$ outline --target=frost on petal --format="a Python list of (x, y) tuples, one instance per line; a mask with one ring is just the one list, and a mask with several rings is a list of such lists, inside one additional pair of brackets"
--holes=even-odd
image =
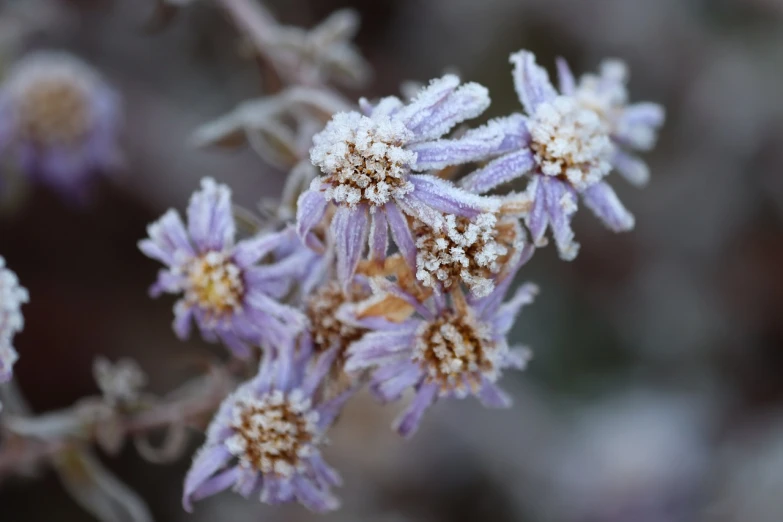
[(187, 210), (188, 228), (191, 237), (201, 252), (209, 250), (221, 250), (231, 245), (235, 234), (235, 226), (232, 213), (231, 202), (231, 191), (226, 185), (218, 184), (211, 178), (204, 178), (201, 182), (201, 190), (196, 192), (192, 196)]
[(547, 72), (541, 66), (537, 65), (534, 54), (528, 51), (522, 50), (510, 55), (510, 62), (514, 67), (512, 74), (516, 92), (527, 113), (533, 115), (540, 104), (549, 102), (556, 97), (557, 93), (552, 85)]
[(558, 73), (559, 89), (562, 94), (569, 95), (574, 93), (576, 86), (576, 81), (567, 61), (561, 57), (557, 57), (556, 64)]
[(396, 205), (387, 204), (384, 208), (393, 239), (403, 257), (412, 269), (416, 266), (416, 249), (414, 241), (407, 219)]
[(428, 86), (421, 90), (415, 98), (398, 113), (401, 120), (408, 128), (413, 129), (420, 125), (432, 114), (436, 107), (446, 99), (460, 84), (460, 79), (455, 75), (449, 74), (440, 78), (431, 80)]
[(232, 456), (230, 452), (224, 447), (219, 445), (205, 447), (198, 451), (195, 456), (192, 464), (185, 478), (183, 497), (183, 505), (186, 511), (192, 512), (192, 497), (208, 479), (229, 462)]
[(546, 197), (546, 205), (553, 236), (561, 259), (571, 261), (577, 256), (579, 249), (579, 244), (574, 241), (574, 233), (571, 227), (571, 220), (577, 209), (576, 193), (569, 186), (559, 180), (545, 179), (541, 181)]
[(159, 219), (147, 227), (149, 239), (140, 241), (138, 247), (146, 255), (163, 263), (170, 264), (174, 263), (179, 251), (192, 255), (193, 251), (184, 225), (178, 213), (171, 208)]
[(371, 214), (371, 225), (369, 239), (371, 259), (381, 261), (385, 259), (388, 246), (388, 225), (385, 212), (377, 211)]
[(412, 437), (418, 429), (422, 416), (426, 411), (434, 402), (437, 396), (438, 389), (436, 385), (430, 384), (424, 384), (417, 392), (413, 400), (407, 409), (394, 421), (393, 428), (401, 435), (406, 438)]
[(460, 181), (460, 186), (466, 190), (478, 194), (482, 194), (520, 177), (530, 172), (536, 164), (533, 153), (530, 149), (525, 148), (502, 156), (492, 161), (483, 167), (471, 173)]
[(5, 267), (5, 260), (0, 255), (0, 383), (7, 381), (11, 378), (14, 364), (19, 357), (13, 346), (14, 336), (24, 328), (24, 318), (21, 311), (21, 305), (29, 302), (29, 296), (27, 290), (21, 286), (15, 273)]
[(630, 230), (634, 227), (635, 221), (633, 216), (622, 204), (613, 189), (606, 182), (601, 182), (587, 189), (582, 195), (585, 205), (611, 230), (615, 232), (621, 232)]
[(368, 210), (364, 205), (355, 208), (343, 207), (338, 207), (332, 220), (331, 230), (336, 247), (337, 257), (337, 270), (338, 278), (345, 283), (349, 282), (355, 272), (367, 242), (368, 224)]
[(314, 242), (316, 239), (311, 237), (311, 231), (323, 220), (327, 207), (328, 203), (323, 194), (318, 190), (319, 180), (315, 179), (309, 190), (301, 194), (297, 202), (297, 220), (296, 229), (299, 236), (305, 244), (312, 247), (316, 245)]
[(549, 217), (547, 207), (547, 201), (543, 178), (539, 176), (535, 176), (531, 178), (526, 190), (526, 194), (532, 205), (530, 212), (525, 217), (525, 223), (531, 234), (532, 240), (536, 247), (543, 247), (548, 243), (545, 234), (549, 221)]
[(643, 187), (649, 182), (650, 174), (648, 165), (642, 160), (636, 156), (627, 152), (623, 151), (618, 148), (615, 152), (612, 161), (613, 167), (630, 183), (638, 187)]
[[(444, 213), (472, 217), (481, 213), (496, 213), (500, 206), (500, 200), (495, 197), (482, 196), (471, 193), (459, 188), (451, 182), (429, 175), (412, 175), (410, 179), (416, 189), (408, 198), (413, 199), (420, 204)], [(433, 226), (440, 229), (440, 220)], [(413, 215), (426, 223), (426, 219), (421, 219), (420, 215)]]
[(662, 106), (654, 103), (644, 102), (628, 106), (622, 111), (612, 135), (622, 143), (637, 150), (647, 151), (653, 148), (657, 140), (657, 134), (665, 119), (665, 112)]
[[(437, 103), (429, 106), (422, 106), (417, 113), (411, 115), (411, 119), (406, 122), (406, 126), (413, 131), (416, 141), (432, 140), (443, 136), (458, 124), (466, 120), (474, 118), (484, 112), (490, 104), (489, 92), (484, 86), (471, 82), (460, 86)], [(416, 106), (418, 99), (411, 106)]]

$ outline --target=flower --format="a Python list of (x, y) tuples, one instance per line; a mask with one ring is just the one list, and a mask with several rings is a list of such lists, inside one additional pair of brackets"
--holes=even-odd
[(664, 124), (665, 112), (662, 106), (653, 102), (628, 103), (629, 95), (627, 90), (628, 70), (626, 63), (616, 59), (604, 60), (599, 67), (599, 74), (584, 74), (577, 83), (566, 61), (559, 59), (558, 64), (561, 90), (564, 94), (575, 97), (579, 104), (595, 112), (599, 117), (615, 145), (614, 154), (611, 161), (613, 167), (630, 182), (638, 186), (645, 185), (649, 178), (649, 168), (644, 162), (629, 151), (648, 151), (653, 148), (657, 140), (658, 129)]
[(122, 161), (116, 140), (122, 119), (119, 95), (102, 80), (94, 69), (79, 59), (65, 52), (39, 51), (25, 56), (11, 67), (0, 92), (0, 147), (14, 155), (23, 173), (72, 198), (83, 200), (96, 173), (116, 169)]
[(457, 287), (461, 283), (467, 285), (474, 296), (483, 298), (494, 290), (494, 278), (522, 247), (524, 243), (524, 233), (516, 219), (500, 218), (491, 212), (479, 215), (472, 219), (462, 216), (449, 215), (445, 216), (446, 223), (444, 229), (434, 229), (419, 221), (414, 222), (413, 229), (417, 249), (416, 262), (416, 277), (424, 286), (442, 291)]
[[(250, 352), (249, 345), (273, 344), (280, 345), (291, 343), (304, 326), (304, 317), (300, 312), (275, 300), (286, 293), (291, 283), (303, 274), (314, 254), (302, 246), (291, 229), (258, 235), (235, 243), (235, 224), (232, 214), (230, 189), (207, 177), (201, 181), (201, 190), (193, 194), (187, 212), (187, 230), (176, 210), (170, 210), (148, 228), (149, 238), (139, 242), (142, 253), (168, 266), (160, 271), (157, 282), (150, 288), (153, 298), (165, 292), (184, 295), (174, 306), (174, 330), (181, 339), (188, 338), (193, 318), (207, 341), (213, 342), (219, 339), (239, 357), (247, 357)], [(275, 250), (286, 250), (286, 256), (268, 263), (260, 263), (273, 254)]]
[(106, 402), (112, 406), (133, 404), (140, 399), (142, 390), (148, 383), (147, 375), (135, 360), (128, 358), (123, 358), (114, 363), (102, 356), (98, 356), (93, 362), (93, 376)]
[(397, 246), (411, 267), (415, 266), (416, 249), (405, 215), (411, 216), (439, 230), (445, 224), (443, 213), (471, 217), (496, 210), (499, 204), (496, 198), (483, 197), (461, 190), (449, 182), (428, 174), (412, 174), (479, 160), (510, 148), (505, 131), (512, 121), (508, 119), (496, 120), (453, 139), (438, 139), (459, 123), (482, 113), (489, 104), (487, 89), (475, 83), (461, 85), (457, 76), (447, 75), (433, 81), (407, 105), (395, 97), (383, 98), (374, 106), (365, 100), (360, 101), (363, 113), (353, 111), (336, 113), (323, 131), (315, 135), (310, 155), (312, 161), (323, 173), (298, 200), (297, 231), (306, 242), (313, 243), (309, 232), (323, 220), (329, 203), (336, 206), (330, 229), (336, 246), (338, 279), (345, 282), (354, 274), (367, 242), (373, 259), (385, 259), (389, 228)]
[(267, 350), (258, 375), (243, 385), (223, 402), (209, 428), (204, 446), (197, 454), (185, 480), (183, 503), (186, 510), (191, 511), (193, 502), (229, 488), (246, 497), (259, 493), (261, 502), (274, 504), (298, 501), (311, 510), (321, 512), (336, 509), (340, 503), (330, 492), (331, 487), (341, 485), (341, 480), (337, 472), (327, 465), (320, 454), (319, 447), (324, 441), (324, 434), (338, 413), (348, 393), (325, 402), (318, 401), (315, 394), (330, 367), (336, 351), (327, 352), (314, 366), (308, 366), (309, 358), (294, 358), (294, 350), (278, 350), (275, 358)]
[[(522, 122), (520, 147), (493, 160), (461, 180), (461, 187), (476, 193), (485, 193), (504, 183), (525, 175), (529, 176), (526, 194), (531, 206), (525, 217), (525, 222), (537, 247), (547, 243), (544, 233), (550, 228), (562, 259), (571, 260), (576, 257), (580, 245), (575, 242), (571, 223), (579, 197), (608, 228), (616, 232), (630, 230), (634, 225), (634, 217), (621, 203), (613, 190), (603, 179), (615, 165), (624, 164), (618, 143), (628, 140), (638, 146), (644, 142), (640, 128), (651, 125), (647, 109), (639, 111), (646, 118), (632, 116), (624, 120), (609, 119), (606, 112), (598, 114), (595, 103), (586, 103), (589, 80), (577, 89), (565, 62), (559, 61), (561, 93), (557, 92), (545, 70), (536, 64), (534, 55), (526, 50), (511, 55), (515, 88), (528, 116)], [(621, 127), (624, 138), (610, 132)], [(643, 144), (651, 145), (651, 139)]]
[(21, 305), (29, 302), (29, 295), (26, 289), (20, 285), (16, 274), (6, 267), (4, 258), (0, 255), (0, 383), (10, 380), (13, 374), (13, 366), (19, 357), (13, 345), (13, 337), (24, 328), (24, 320), (21, 310)]
[[(531, 284), (522, 285), (508, 302), (500, 304), (511, 281), (513, 270), (489, 294), (480, 298), (466, 297), (458, 290), (452, 291), (450, 304), (437, 294), (423, 304), (400, 288), (386, 281), (376, 281), (379, 292), (387, 292), (404, 299), (414, 306), (418, 314), (402, 322), (392, 322), (379, 317), (355, 318), (356, 323), (370, 330), (364, 336), (349, 347), (345, 370), (354, 371), (372, 368), (371, 389), (383, 401), (398, 400), (405, 390), (412, 387), (416, 395), (409, 407), (395, 422), (395, 427), (401, 435), (408, 437), (415, 432), (424, 412), (437, 398), (448, 397), (464, 398), (471, 393), (489, 407), (509, 407), (512, 401), (496, 384), (505, 368), (524, 369), (531, 353), (525, 348), (509, 348), (506, 337), (521, 306), (532, 302), (538, 288)], [(521, 266), (532, 254), (532, 248), (526, 248), (516, 266)]]

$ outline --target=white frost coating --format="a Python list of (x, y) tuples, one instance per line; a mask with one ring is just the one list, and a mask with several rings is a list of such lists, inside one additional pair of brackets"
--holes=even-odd
[(16, 274), (5, 267), (5, 259), (0, 255), (0, 383), (10, 379), (12, 372), (12, 368), (19, 356), (13, 346), (13, 337), (24, 328), (24, 320), (21, 310), (21, 305), (29, 301), (29, 296), (27, 290), (20, 286)]
[(228, 451), (238, 458), (240, 466), (264, 473), (272, 473), (289, 478), (297, 471), (302, 472), (307, 469), (302, 459), (314, 455), (317, 439), (317, 424), (319, 416), (317, 411), (312, 410), (310, 398), (299, 389), (285, 393), (279, 390), (275, 390), (255, 398), (250, 389), (245, 388), (236, 393), (230, 419), (230, 427), (235, 433), (224, 442)]
[(310, 152), (311, 161), (327, 175), (325, 196), (328, 200), (353, 206), (361, 202), (379, 207), (394, 198), (402, 197), (414, 189), (407, 179), (407, 175), (416, 159), (416, 154), (403, 148), (413, 135), (400, 121), (381, 116), (371, 118), (352, 111), (336, 114), (323, 131), (313, 138), (314, 145)]
[(416, 277), (427, 287), (436, 288), (440, 286), (447, 289), (461, 282), (468, 286), (473, 294), (478, 297), (487, 296), (494, 288), (493, 276), (498, 274), (511, 251), (521, 248), (521, 232), (510, 222), (506, 222), (506, 238), (502, 241), (498, 238), (500, 234), (497, 217), (492, 214), (481, 214), (472, 220), (452, 215), (446, 215), (444, 229), (432, 229), (421, 223), (415, 226), (417, 254), (416, 259), (417, 268)]
[(578, 102), (585, 108), (595, 112), (606, 126), (608, 132), (612, 132), (612, 123), (618, 112), (624, 108), (628, 102), (628, 92), (626, 86), (628, 75), (628, 69), (626, 64), (619, 60), (606, 60), (600, 65), (599, 74), (586, 74), (581, 77), (574, 94)]
[(611, 169), (610, 161), (613, 153), (613, 146), (599, 117), (595, 112), (581, 107), (573, 97), (559, 96), (550, 103), (542, 103), (528, 123), (532, 139), (531, 148), (542, 173), (549, 176), (564, 177), (577, 189), (581, 191), (601, 180)]
[[(460, 86), (455, 90), (441, 103), (433, 107), (422, 108), (414, 116), (416, 123), (408, 122), (407, 126), (415, 131), (417, 141), (437, 138), (447, 133), (460, 122), (477, 117), (485, 111), (490, 105), (489, 89), (477, 83), (471, 82)], [(418, 104), (414, 104), (410, 107), (418, 107)]]
[(113, 363), (104, 357), (97, 357), (93, 365), (93, 373), (95, 380), (105, 399), (111, 404), (134, 402), (140, 398), (141, 391), (148, 381), (146, 375), (136, 361), (126, 358)]
[(536, 64), (534, 53), (522, 50), (511, 54), (509, 60), (514, 67), (512, 74), (515, 90), (527, 113), (534, 114), (539, 104), (550, 100), (556, 96), (556, 92), (550, 81), (549, 76), (545, 69)]
[(417, 126), (423, 122), (431, 113), (430, 108), (440, 102), (451, 93), (459, 86), (460, 80), (456, 75), (448, 74), (440, 78), (432, 79), (428, 85), (420, 91), (416, 97), (411, 100), (409, 104), (400, 111), (401, 120), (405, 122), (409, 129)]

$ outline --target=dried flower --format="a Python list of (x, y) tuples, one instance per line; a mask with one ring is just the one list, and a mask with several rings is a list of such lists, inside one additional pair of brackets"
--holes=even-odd
[(23, 172), (72, 198), (83, 199), (95, 174), (116, 169), (121, 161), (117, 140), (122, 118), (119, 96), (104, 82), (96, 71), (78, 58), (64, 52), (40, 51), (28, 55), (12, 66), (0, 91), (0, 146), (14, 156)]
[(339, 396), (326, 402), (319, 402), (315, 395), (336, 354), (333, 350), (321, 358), (315, 366), (308, 366), (309, 358), (294, 358), (294, 350), (279, 350), (277, 358), (273, 358), (266, 352), (257, 377), (243, 385), (224, 401), (209, 428), (205, 445), (197, 454), (185, 480), (183, 503), (188, 512), (192, 509), (192, 502), (230, 488), (246, 497), (259, 494), (262, 502), (273, 504), (297, 501), (311, 510), (321, 512), (336, 509), (340, 503), (330, 492), (331, 487), (341, 485), (338, 473), (325, 463), (318, 448), (324, 442), (324, 433), (338, 413), (347, 395)]
[(443, 168), (484, 158), (505, 146), (505, 120), (492, 122), (455, 139), (438, 139), (459, 123), (482, 113), (490, 103), (486, 88), (474, 83), (461, 85), (457, 76), (447, 75), (431, 82), (410, 104), (404, 105), (397, 97), (386, 97), (374, 106), (362, 100), (363, 112), (344, 112), (336, 114), (323, 131), (314, 137), (310, 160), (324, 172), (299, 199), (297, 217), (299, 234), (307, 241), (311, 230), (322, 221), (330, 202), (337, 207), (330, 227), (336, 245), (338, 278), (346, 282), (355, 271), (369, 237), (371, 257), (380, 260), (385, 259), (389, 228), (398, 247), (411, 266), (415, 266), (415, 246), (404, 213), (440, 230), (445, 223), (442, 212), (470, 217), (497, 210), (498, 199), (478, 196), (459, 189), (448, 182), (430, 175), (411, 173)]
[(561, 92), (574, 97), (580, 105), (593, 111), (598, 115), (616, 147), (611, 162), (613, 167), (630, 182), (639, 186), (646, 184), (649, 178), (649, 168), (644, 162), (629, 151), (650, 151), (657, 141), (657, 134), (665, 119), (665, 112), (662, 106), (651, 102), (629, 103), (629, 96), (627, 88), (628, 76), (628, 67), (623, 61), (612, 59), (603, 61), (600, 65), (598, 74), (584, 74), (577, 83), (565, 60), (559, 59), (558, 66)]
[(525, 194), (532, 205), (524, 220), (537, 247), (548, 243), (544, 236), (547, 228), (551, 229), (561, 257), (566, 260), (575, 259), (580, 245), (575, 242), (571, 222), (579, 197), (608, 228), (617, 232), (634, 228), (634, 218), (621, 203), (613, 190), (603, 179), (623, 156), (616, 144), (626, 139), (638, 145), (651, 144), (651, 140), (642, 138), (640, 128), (655, 126), (646, 107), (642, 111), (644, 124), (631, 119), (625, 123), (624, 138), (610, 134), (618, 123), (608, 124), (606, 115), (597, 113), (595, 103), (586, 102), (590, 81), (585, 81), (580, 94), (564, 61), (560, 61), (559, 66), (562, 94), (556, 91), (544, 69), (536, 64), (534, 55), (526, 50), (511, 54), (515, 89), (528, 115), (522, 131), (524, 145), (519, 149), (499, 157), (462, 180), (462, 187), (477, 193), (484, 193), (504, 183), (525, 175), (531, 177)]
[[(174, 330), (181, 339), (188, 338), (192, 318), (196, 321), (204, 339), (213, 342), (219, 339), (238, 356), (245, 357), (250, 354), (250, 345), (271, 344), (276, 346), (289, 344), (304, 325), (305, 320), (301, 313), (277, 301), (288, 289), (292, 281), (303, 274), (312, 255), (306, 248), (295, 249), (299, 241), (290, 229), (261, 235), (235, 243), (235, 224), (232, 214), (230, 189), (206, 177), (201, 183), (201, 190), (193, 194), (187, 211), (188, 225), (187, 230), (176, 210), (170, 210), (148, 228), (149, 238), (140, 242), (139, 247), (146, 255), (167, 265), (151, 289), (151, 295), (157, 296), (164, 292), (185, 295), (174, 306)], [(263, 260), (284, 246), (294, 248), (284, 258), (261, 264)]]
[[(411, 436), (415, 431), (425, 410), (439, 397), (463, 398), (470, 394), (476, 396), (486, 405), (492, 407), (508, 407), (512, 401), (496, 384), (505, 368), (523, 369), (530, 356), (528, 349), (509, 349), (506, 337), (520, 308), (533, 300), (538, 288), (531, 284), (521, 285), (510, 301), (500, 304), (511, 280), (508, 275), (490, 294), (481, 298), (464, 297), (460, 291), (451, 292), (451, 305), (436, 297), (422, 304), (398, 287), (383, 283), (379, 291), (389, 292), (415, 305), (418, 315), (400, 323), (391, 322), (378, 317), (354, 318), (357, 324), (371, 330), (349, 347), (346, 371), (372, 368), (371, 389), (383, 401), (398, 400), (405, 390), (412, 387), (416, 393), (411, 405), (395, 422), (396, 429), (404, 436)], [(524, 255), (528, 258), (533, 252), (528, 248)]]
[(6, 268), (4, 258), (0, 255), (0, 382), (5, 382), (11, 379), (13, 372), (13, 365), (19, 357), (13, 345), (13, 337), (24, 328), (24, 320), (21, 310), (21, 305), (29, 302), (29, 296), (27, 290), (21, 286), (15, 273)]

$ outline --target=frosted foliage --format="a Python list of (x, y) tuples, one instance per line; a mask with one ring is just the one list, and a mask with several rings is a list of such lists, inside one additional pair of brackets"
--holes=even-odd
[(469, 314), (450, 314), (422, 324), (417, 332), (413, 361), (420, 365), (425, 374), (425, 381), (436, 384), (440, 387), (441, 394), (455, 393), (459, 396), (465, 396), (470, 392), (478, 392), (484, 379), (494, 383), (498, 378), (501, 345), (492, 339), (490, 326), (477, 321)]
[(238, 458), (241, 466), (268, 474), (272, 473), (288, 478), (296, 471), (305, 471), (302, 459), (314, 455), (319, 414), (311, 409), (311, 400), (299, 390), (284, 393), (278, 389), (256, 398), (246, 391), (239, 394), (233, 408), (230, 426), (235, 433), (225, 441), (227, 449)]
[(403, 148), (404, 144), (412, 139), (412, 133), (401, 123), (384, 116), (366, 117), (354, 111), (336, 114), (323, 131), (313, 138), (314, 145), (310, 153), (312, 162), (325, 174), (324, 182), (328, 185), (324, 193), (326, 198), (338, 204), (353, 206), (363, 203), (379, 207), (394, 198), (403, 196), (414, 189), (407, 178), (411, 166), (416, 159), (416, 154)]
[(480, 297), (488, 295), (494, 288), (492, 277), (498, 273), (506, 261), (513, 248), (518, 248), (520, 239), (517, 228), (510, 221), (499, 224), (496, 215), (487, 213), (480, 215), (473, 219), (451, 215), (445, 216), (445, 223), (442, 229), (431, 228), (422, 223), (416, 223), (413, 228), (416, 239), (417, 255), (416, 259), (417, 269), (416, 276), (426, 287), (437, 288), (439, 285), (447, 289), (462, 282), (467, 285), (475, 296)]
[(532, 138), (531, 145), (536, 160), (543, 174), (564, 179), (580, 191), (601, 180), (611, 169), (610, 161), (613, 150), (612, 144), (601, 120), (594, 111), (582, 108), (573, 97), (559, 96), (551, 102), (539, 105), (534, 115), (529, 122), (529, 130)]
[(185, 266), (186, 275), (185, 300), (189, 305), (199, 307), (212, 318), (217, 318), (236, 311), (240, 308), (244, 291), (244, 285), (241, 277), (242, 273), (239, 267), (233, 263), (230, 257), (223, 252), (211, 251), (193, 260)]

